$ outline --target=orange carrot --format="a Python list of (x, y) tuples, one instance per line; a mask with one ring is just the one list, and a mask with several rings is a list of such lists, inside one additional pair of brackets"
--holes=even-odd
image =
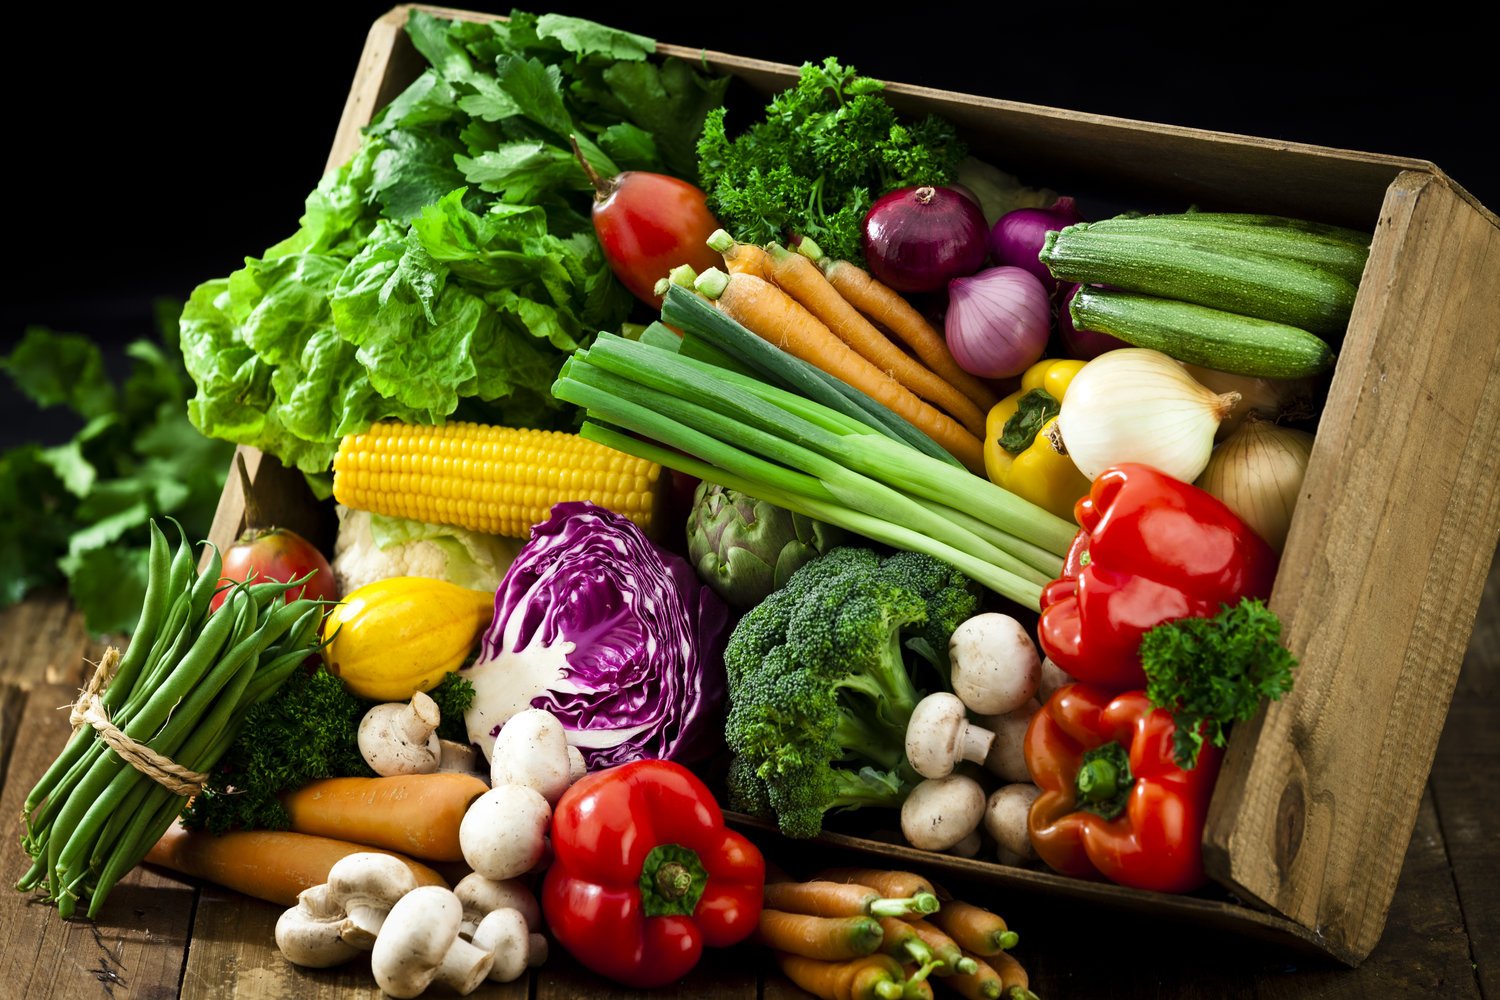
[(937, 897), (928, 893), (906, 898), (885, 898), (869, 886), (820, 880), (806, 882), (771, 882), (764, 887), (764, 905), (776, 909), (825, 917), (860, 916), (886, 917), (935, 912), (938, 908)]
[(832, 332), (877, 368), (888, 373), (913, 393), (946, 411), (976, 436), (982, 438), (985, 432), (985, 413), (960, 391), (898, 347), (841, 296), (812, 261), (803, 255), (773, 244), (769, 249), (770, 279), (828, 327)]
[(973, 974), (977, 969), (977, 965), (973, 959), (965, 955), (954, 941), (934, 925), (924, 920), (907, 921), (909, 926), (932, 951), (935, 958), (943, 963), (936, 973), (946, 978), (955, 974), (966, 975)]
[(883, 934), (880, 949), (883, 953), (890, 955), (903, 963), (914, 962), (920, 965), (926, 965), (937, 960), (933, 952), (911, 927), (908, 922), (892, 917), (879, 918)]
[(935, 894), (935, 889), (929, 881), (912, 872), (852, 867), (826, 869), (818, 874), (819, 878), (837, 882), (865, 885), (889, 897), (912, 897), (922, 894)]
[(989, 958), (988, 962), (1001, 981), (1002, 996), (1007, 1000), (1037, 1000), (1036, 996), (1029, 989), (1029, 977), (1026, 971), (1012, 955), (1003, 952)]
[(758, 246), (736, 242), (724, 229), (718, 229), (707, 240), (708, 246), (722, 255), (725, 263), (726, 272), (733, 274), (750, 274), (768, 281), (772, 280), (770, 257), (765, 250)]
[(1029, 980), (1024, 970), (1014, 958), (1004, 952), (994, 958), (1003, 960), (1007, 970), (999, 970), (976, 956), (966, 956), (976, 963), (976, 972), (948, 977), (941, 981), (969, 1000), (1038, 1000), (1029, 989)]
[(917, 397), (838, 339), (828, 328), (774, 284), (749, 274), (727, 274), (711, 269), (700, 276), (696, 288), (717, 301), (720, 310), (772, 344), (838, 378), (891, 409), (923, 431), (977, 475), (984, 472), (981, 440), (952, 419)]
[(876, 920), (866, 916), (840, 917), (821, 917), (764, 908), (760, 916), (759, 935), (761, 942), (774, 949), (803, 957), (825, 960), (847, 960), (871, 954), (879, 947), (883, 936), (881, 926)]
[(797, 248), (820, 267), (829, 281), (846, 300), (873, 322), (906, 343), (927, 366), (958, 389), (986, 413), (999, 398), (976, 377), (960, 369), (947, 349), (945, 342), (920, 313), (898, 293), (878, 281), (861, 268), (848, 262), (826, 258), (816, 244), (804, 239)]
[(955, 900), (945, 904), (930, 919), (950, 936), (965, 950), (983, 956), (991, 956), (1015, 946), (1019, 937), (1009, 929), (1003, 918), (983, 908)]
[(794, 984), (822, 1000), (901, 1000), (904, 993), (905, 976), (901, 966), (889, 956), (877, 954), (846, 962), (829, 962), (776, 951), (775, 956), (781, 969)]
[(467, 806), (489, 789), (477, 775), (438, 773), (369, 778), (332, 778), (313, 782), (282, 797), (294, 831), (328, 837), (337, 837), (433, 861), (463, 861), (457, 833)]
[[(364, 845), (301, 833), (278, 831), (247, 831), (216, 835), (201, 831), (189, 831), (179, 823), (173, 825), (151, 849), (144, 861), (285, 906), (295, 906), (299, 892), (327, 881), (328, 874), (335, 863), (348, 855), (375, 850)], [(391, 851), (373, 851), (398, 857), (413, 873), (419, 885), (448, 885), (434, 870)]]

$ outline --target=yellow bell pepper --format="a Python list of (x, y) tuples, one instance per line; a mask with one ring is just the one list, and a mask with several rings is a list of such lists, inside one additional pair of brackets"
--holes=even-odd
[[(1085, 365), (1083, 361), (1050, 359), (1038, 362), (1026, 370), (1019, 390), (997, 403), (987, 415), (984, 454), (986, 470), (992, 482), (1060, 517), (1072, 520), (1074, 503), (1089, 491), (1090, 484), (1066, 454), (1059, 451), (1049, 434), (1056, 422), (1055, 415), (1043, 421), (1030, 442), (1024, 442), (1024, 432), (1020, 427), (1012, 428), (1023, 440), (1020, 447), (1012, 452), (1001, 445), (1007, 425), (1022, 407), (1022, 400), (1036, 390), (1043, 390), (1052, 400), (1060, 402), (1072, 380)], [(1023, 409), (1034, 415), (1043, 398), (1034, 396)]]

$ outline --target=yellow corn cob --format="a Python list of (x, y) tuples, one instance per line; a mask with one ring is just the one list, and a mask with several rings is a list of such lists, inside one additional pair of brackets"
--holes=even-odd
[(343, 437), (334, 461), (334, 498), (351, 508), (426, 522), (454, 525), (483, 533), (526, 539), (532, 526), (546, 519), (554, 503), (585, 499), (629, 518), (651, 535), (665, 489), (661, 466), (636, 458), (572, 434), (457, 422), (436, 427), (385, 422), (374, 424), (366, 433)]

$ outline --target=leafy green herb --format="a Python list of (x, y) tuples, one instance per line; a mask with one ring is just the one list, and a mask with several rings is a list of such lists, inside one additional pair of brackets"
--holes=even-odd
[(568, 146), (573, 133), (595, 168), (606, 174), (629, 168), (695, 175), (695, 144), (705, 115), (721, 102), (727, 78), (707, 76), (681, 60), (649, 61), (652, 40), (571, 17), (513, 12), (508, 22), (450, 21), (413, 9), (406, 30), (431, 67), (377, 116), (353, 160), (328, 175), (307, 199), (299, 230), (227, 278), (206, 282), (194, 292), (182, 317), (182, 343), (197, 391), (188, 412), (204, 434), (259, 447), (309, 474), (327, 470), (340, 438), (385, 417), (430, 425), (454, 417), (523, 426), (569, 427), (577, 412), (552, 398), (549, 388), (567, 352), (624, 319), (633, 299), (612, 277), (589, 222), (592, 188)]
[(127, 632), (134, 628), (143, 602), (150, 516), (171, 515), (183, 524), (190, 537), (203, 537), (211, 523), (232, 451), (228, 444), (202, 437), (184, 416), (191, 387), (177, 349), (177, 305), (168, 303), (158, 306), (161, 341), (138, 340), (126, 348), (132, 371), (119, 387), (108, 378), (100, 349), (85, 337), (32, 327), (0, 365), (20, 392), (42, 408), (63, 407), (87, 422), (70, 441), (57, 447), (24, 444), (0, 455), (0, 608), (21, 599), (31, 588), (67, 580), (72, 598), (92, 633)]
[[(291, 821), (278, 795), (322, 778), (374, 776), (357, 747), (358, 726), (364, 714), (377, 703), (355, 697), (343, 682), (319, 666), (315, 673), (299, 672), (274, 696), (250, 709), (241, 732), (202, 793), (184, 814), (184, 824), (218, 833), (236, 829), (286, 829)], [(475, 692), (471, 681), (457, 673), (450, 673), (427, 694), (437, 703), (441, 716), (438, 737), (468, 744), (463, 712), (472, 704)]]
[(950, 183), (965, 152), (951, 125), (933, 116), (904, 124), (881, 94), (884, 85), (828, 58), (822, 64), (804, 63), (798, 85), (772, 98), (763, 120), (732, 140), (728, 136), (722, 107), (708, 114), (698, 146), (699, 167), (711, 209), (737, 239), (754, 244), (786, 239), (791, 232), (814, 238), (831, 257), (862, 261), (860, 242), (863, 220), (874, 199), (898, 187)]
[(1214, 618), (1186, 618), (1156, 627), (1144, 636), (1139, 649), (1150, 701), (1175, 715), (1174, 753), (1179, 766), (1193, 768), (1205, 739), (1217, 746), (1225, 746), (1229, 724), (1253, 718), (1263, 699), (1277, 700), (1290, 689), (1296, 660), (1279, 642), (1281, 624), (1277, 616), (1257, 600), (1246, 598), (1233, 608), (1226, 605)]
[(291, 821), (277, 794), (322, 778), (342, 776), (374, 776), (357, 747), (357, 726), (370, 704), (352, 695), (344, 683), (320, 667), (315, 673), (298, 672), (274, 696), (250, 709), (239, 735), (202, 792), (182, 816), (186, 825), (220, 834), (235, 829), (286, 829)]

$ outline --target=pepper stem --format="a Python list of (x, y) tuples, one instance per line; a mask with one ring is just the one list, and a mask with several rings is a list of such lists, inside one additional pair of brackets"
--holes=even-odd
[(708, 876), (697, 854), (690, 849), (674, 844), (658, 845), (648, 854), (642, 868), (639, 883), (643, 913), (647, 916), (688, 915), (693, 913), (706, 886)]
[(1118, 789), (1119, 771), (1113, 764), (1104, 759), (1097, 759), (1082, 766), (1077, 777), (1077, 786), (1082, 798), (1090, 802), (1101, 802), (1114, 796)]
[(1112, 741), (1090, 749), (1084, 754), (1074, 780), (1074, 787), (1079, 809), (1097, 814), (1108, 820), (1113, 820), (1123, 812), (1135, 779), (1131, 772), (1128, 754), (1120, 743)]
[(693, 876), (684, 865), (676, 863), (668, 863), (661, 866), (656, 872), (656, 883), (658, 891), (666, 900), (678, 900), (692, 888)]

